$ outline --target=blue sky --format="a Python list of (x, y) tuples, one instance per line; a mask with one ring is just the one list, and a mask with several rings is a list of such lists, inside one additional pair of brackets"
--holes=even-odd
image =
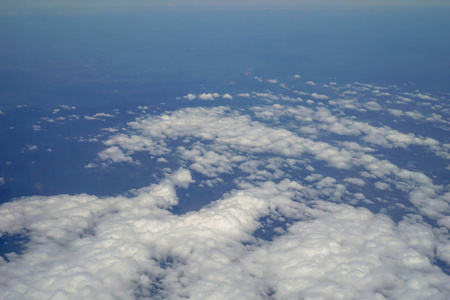
[(212, 8), (293, 8), (316, 7), (323, 7), (336, 8), (350, 6), (450, 6), (449, 1), (445, 0), (398, 0), (394, 1), (376, 0), (345, 0), (341, 1), (333, 0), (283, 0), (279, 1), (263, 0), (251, 0), (243, 1), (233, 0), (229, 1), (223, 0), (166, 0), (153, 0), (149, 1), (141, 0), (126, 1), (120, 0), (107, 0), (91, 1), (83, 0), (79, 1), (71, 0), (67, 1), (51, 0), (42, 1), (26, 0), (20, 1), (0, 0), (0, 11), (3, 13), (23, 13), (52, 12), (63, 13), (90, 12), (104, 12), (122, 10), (150, 8)]

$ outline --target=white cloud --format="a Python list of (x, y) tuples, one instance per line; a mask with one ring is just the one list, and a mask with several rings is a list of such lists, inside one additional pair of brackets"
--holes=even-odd
[(437, 101), (438, 99), (434, 97), (432, 97), (428, 95), (420, 93), (416, 94), (410, 94), (411, 96), (419, 98), (423, 100), (426, 100)]
[(98, 118), (103, 117), (110, 118), (114, 117), (113, 115), (105, 113), (97, 113), (93, 115), (94, 118)]
[(424, 117), (420, 112), (414, 111), (408, 111), (404, 113), (406, 114), (405, 115), (414, 119), (417, 120), (424, 118)]
[(364, 104), (365, 108), (366, 108), (373, 111), (377, 111), (382, 110), (382, 107), (375, 101), (370, 101)]
[(401, 100), (399, 101), (407, 103), (412, 102), (412, 100), (410, 98), (401, 96), (397, 96), (396, 99)]
[(342, 92), (342, 94), (347, 95), (355, 95), (358, 93), (355, 91), (349, 90), (345, 90), (347, 91)]
[[(31, 241), (25, 253), (0, 266), (0, 279), (10, 299), (20, 299), (61, 297), (72, 298), (92, 298), (100, 295), (104, 299), (114, 298), (131, 299), (138, 297), (167, 298), (183, 295), (195, 299), (228, 298), (241, 299), (275, 297), (281, 299), (304, 297), (338, 296), (344, 299), (365, 298), (375, 294), (391, 298), (414, 297), (444, 298), (450, 295), (448, 285), (449, 277), (431, 265), (437, 244), (432, 229), (413, 219), (406, 219), (396, 224), (385, 215), (373, 214), (366, 209), (319, 201), (309, 206), (293, 199), (302, 186), (286, 179), (278, 184), (268, 182), (233, 192), (199, 211), (177, 216), (167, 210), (177, 203), (175, 186), (186, 187), (193, 181), (188, 171), (180, 169), (157, 184), (133, 191), (134, 196), (127, 198), (121, 196), (102, 198), (87, 195), (42, 197), (28, 197), (16, 202), (7, 203), (0, 207), (0, 228), (3, 232), (18, 233), (26, 227)], [(266, 216), (298, 219), (272, 241), (255, 241), (251, 234), (260, 226), (258, 220)]]
[[(124, 135), (116, 135), (104, 143), (108, 145), (119, 144), (122, 148), (137, 151), (146, 150), (155, 155), (160, 154), (153, 152), (161, 147), (146, 147), (142, 145), (165, 144), (160, 139), (169, 138), (173, 139), (184, 136), (191, 136), (205, 140), (211, 140), (220, 144), (244, 151), (260, 153), (267, 152), (297, 157), (306, 151), (313, 154), (318, 159), (327, 161), (331, 165), (340, 168), (348, 168), (351, 157), (346, 150), (339, 149), (323, 142), (317, 142), (297, 136), (291, 132), (283, 129), (272, 129), (252, 120), (247, 116), (240, 115), (236, 112), (230, 112), (226, 107), (216, 107), (211, 109), (199, 108), (190, 108), (184, 109), (157, 117), (151, 117), (147, 119), (129, 123), (133, 129), (141, 131), (144, 135), (128, 137)], [(207, 128), (203, 124), (208, 124)]]
[[(323, 213), (317, 215), (310, 222), (298, 222), (290, 227), (287, 235), (282, 236), (269, 245), (261, 247), (250, 256), (249, 260), (251, 272), (265, 282), (274, 293), (274, 297), (281, 299), (304, 297), (314, 299), (319, 298), (338, 297), (343, 299), (382, 298), (414, 297), (418, 298), (433, 297), (442, 297), (450, 292), (444, 286), (448, 279), (446, 275), (436, 275), (430, 261), (428, 248), (420, 249), (405, 236), (405, 232), (411, 232), (424, 226), (402, 222), (397, 226), (385, 216), (372, 214), (365, 210), (359, 210), (346, 206), (324, 203), (320, 205)], [(423, 235), (423, 239), (433, 247), (433, 239), (432, 235)], [(437, 289), (433, 282), (436, 279), (440, 283)]]
[(359, 178), (345, 178), (344, 181), (360, 186), (361, 186), (365, 185), (365, 181), (363, 179)]
[(389, 184), (388, 184), (384, 182), (377, 182), (373, 185), (378, 189), (383, 190), (389, 189)]
[(194, 100), (198, 97), (194, 94), (189, 94), (185, 96), (182, 97), (188, 100)]
[(260, 98), (267, 100), (276, 101), (280, 99), (280, 97), (271, 93), (261, 93), (253, 92), (253, 95)]
[(106, 113), (97, 113), (92, 116), (84, 116), (84, 119), (89, 120), (105, 120), (105, 118), (112, 118), (116, 116)]
[(313, 86), (317, 85), (316, 84), (315, 82), (311, 81), (307, 81), (306, 84)]
[(329, 97), (328, 96), (315, 93), (312, 93), (311, 96), (316, 99), (323, 100), (327, 100)]
[(439, 141), (432, 138), (422, 137), (418, 137), (411, 133), (402, 133), (387, 126), (381, 127), (376, 127), (364, 122), (356, 121), (351, 118), (339, 118), (331, 113), (329, 109), (320, 107), (315, 110), (302, 106), (288, 107), (277, 104), (272, 106), (264, 107), (258, 107), (252, 108), (256, 113), (258, 117), (266, 119), (276, 119), (282, 116), (294, 116), (298, 121), (317, 122), (321, 123), (316, 125), (301, 126), (300, 130), (305, 133), (310, 133), (317, 134), (319, 129), (324, 130), (341, 135), (363, 135), (362, 140), (373, 144), (388, 148), (399, 147), (406, 148), (412, 145), (417, 145), (427, 147), (435, 153), (440, 153), (441, 151), (448, 152), (441, 147)]
[(116, 146), (112, 146), (102, 151), (98, 154), (99, 156), (102, 160), (106, 160), (110, 159), (113, 162), (133, 162), (132, 158), (126, 155)]
[(249, 98), (251, 96), (250, 93), (240, 93), (236, 95), (239, 97)]
[[(116, 196), (99, 197), (87, 194), (24, 197), (0, 206), (0, 234), (27, 234), (29, 241), (22, 255), (11, 254), (0, 261), (0, 282), (2, 293), (12, 299), (48, 298), (155, 299), (189, 298), (194, 299), (297, 299), (301, 298), (384, 299), (446, 299), (450, 297), (450, 278), (436, 265), (436, 261), (450, 262), (448, 232), (450, 228), (450, 193), (444, 179), (434, 177), (431, 170), (418, 170), (419, 164), (411, 172), (408, 154), (412, 151), (445, 156), (450, 148), (448, 144), (415, 132), (401, 132), (399, 127), (380, 126), (377, 118), (370, 119), (369, 108), (388, 114), (409, 117), (406, 110), (398, 110), (399, 103), (373, 101), (374, 94), (391, 93), (394, 100), (396, 89), (355, 83), (351, 85), (327, 87), (331, 100), (305, 106), (294, 103), (296, 92), (284, 96), (268, 91), (237, 94), (241, 97), (258, 97), (267, 102), (282, 100), (281, 104), (255, 106), (248, 110), (240, 103), (227, 102), (228, 107), (201, 107), (185, 108), (149, 116), (140, 115), (126, 126), (117, 126), (121, 131), (101, 129), (106, 149), (98, 154), (100, 159), (109, 162), (133, 162), (133, 155), (140, 151), (149, 153), (151, 164), (169, 162), (158, 167), (161, 172), (152, 177), (153, 184)], [(442, 125), (446, 117), (445, 103), (434, 115), (430, 106), (418, 107), (411, 101), (409, 111), (420, 110), (423, 117), (417, 120), (432, 126)], [(208, 204), (199, 209), (187, 208), (188, 212), (175, 214), (178, 201), (186, 207), (199, 201)], [(216, 92), (203, 96), (209, 100), (221, 97)], [(356, 206), (369, 205), (381, 214)], [(385, 214), (395, 210), (395, 221)], [(432, 226), (423, 220), (433, 218)], [(85, 168), (97, 166), (91, 162)], [(355, 90), (357, 94), (342, 91)]]
[(167, 159), (161, 157), (157, 159), (157, 162), (163, 163), (167, 163), (168, 162)]
[(178, 150), (183, 158), (187, 160), (193, 161), (189, 168), (209, 177), (216, 177), (222, 173), (227, 173), (231, 172), (232, 168), (230, 157), (225, 155), (222, 155), (212, 151), (208, 151), (198, 145), (191, 150), (188, 150), (183, 147), (179, 147)]
[(231, 95), (227, 93), (228, 94), (223, 94), (222, 97), (224, 99), (232, 100), (233, 99), (233, 95), (232, 97)]
[(212, 101), (216, 98), (220, 96), (218, 93), (203, 93), (199, 95), (198, 94), (198, 99), (203, 100), (207, 100)]
[(388, 112), (393, 115), (397, 117), (402, 116), (404, 114), (402, 110), (398, 109), (388, 109)]
[(274, 84), (278, 83), (278, 80), (276, 79), (268, 79), (267, 81), (270, 83)]

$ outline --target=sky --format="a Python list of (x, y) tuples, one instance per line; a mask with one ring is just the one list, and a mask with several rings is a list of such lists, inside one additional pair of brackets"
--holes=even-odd
[(26, 13), (94, 13), (130, 10), (178, 8), (180, 9), (193, 8), (245, 8), (249, 9), (266, 8), (297, 8), (314, 7), (339, 8), (351, 6), (389, 6), (401, 6), (406, 7), (423, 6), (427, 7), (442, 6), (447, 6), (450, 4), (445, 0), (400, 0), (394, 1), (372, 0), (348, 0), (344, 1), (328, 0), (302, 0), (298, 1), (292, 0), (271, 1), (267, 0), (255, 0), (237, 1), (215, 0), (211, 1), (203, 0), (135, 0), (131, 1), (115, 0), (105, 0), (93, 1), (83, 0), (79, 1), (71, 0), (67, 1), (51, 0), (40, 1), (26, 0), (20, 1), (0, 0), (0, 12), (8, 14), (13, 13), (17, 14)]
[(448, 81), (450, 67), (447, 14), (442, 8), (391, 9), (219, 10), (215, 9), (147, 11), (136, 13), (109, 13), (101, 6), (102, 14), (48, 14), (18, 13), (0, 19), (0, 59), (0, 228), (0, 299), (362, 299), (450, 299), (450, 109)]

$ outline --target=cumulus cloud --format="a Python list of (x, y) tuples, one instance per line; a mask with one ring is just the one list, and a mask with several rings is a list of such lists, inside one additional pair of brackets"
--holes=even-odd
[(250, 93), (240, 93), (236, 95), (239, 97), (249, 98), (251, 96)]
[[(17, 233), (27, 228), (31, 242), (24, 254), (0, 266), (0, 281), (4, 286), (3, 293), (11, 299), (40, 297), (91, 298), (99, 295), (103, 298), (133, 299), (137, 297), (149, 297), (159, 299), (180, 295), (196, 299), (221, 298), (266, 298), (270, 295), (280, 299), (306, 297), (323, 297), (362, 298), (373, 296), (393, 298), (410, 297), (422, 298), (426, 296), (444, 298), (450, 295), (448, 285), (449, 277), (431, 265), (436, 244), (432, 230), (417, 221), (405, 220), (397, 225), (385, 215), (375, 215), (365, 209), (321, 201), (308, 205), (294, 200), (297, 191), (303, 188), (298, 183), (286, 180), (276, 184), (269, 182), (235, 191), (200, 211), (178, 216), (172, 214), (167, 210), (177, 202), (175, 186), (186, 187), (193, 181), (188, 170), (180, 169), (157, 184), (134, 191), (131, 198), (119, 197), (100, 198), (88, 195), (41, 197), (28, 197), (19, 201), (5, 204), (0, 208), (2, 232)], [(296, 219), (284, 233), (270, 241), (257, 241), (251, 236), (260, 225), (259, 220), (265, 216)], [(421, 232), (420, 237), (412, 233)]]
[(315, 93), (311, 93), (311, 96), (316, 99), (321, 100), (327, 100), (329, 97), (328, 96)]
[(416, 97), (420, 99), (425, 100), (437, 101), (438, 99), (429, 95), (424, 94), (420, 93), (416, 93), (418, 94), (408, 94), (411, 96)]
[[(291, 132), (283, 129), (275, 129), (265, 126), (261, 123), (253, 121), (248, 116), (242, 115), (225, 107), (215, 107), (210, 109), (204, 108), (189, 108), (166, 114), (159, 117), (151, 117), (147, 119), (129, 123), (132, 128), (141, 132), (142, 136), (135, 136), (130, 137), (123, 135), (114, 136), (105, 142), (106, 145), (120, 144), (123, 148), (135, 151), (149, 150), (151, 154), (158, 154), (151, 151), (155, 148), (142, 147), (142, 144), (149, 144), (155, 143), (165, 144), (161, 139), (167, 138), (174, 139), (184, 136), (192, 136), (204, 140), (208, 140), (240, 150), (258, 153), (267, 152), (296, 157), (300, 156), (304, 151), (315, 155), (315, 157), (339, 168), (348, 168), (351, 156), (345, 149), (340, 149), (323, 142), (317, 142), (298, 136)], [(204, 124), (210, 124), (206, 128)]]
[(97, 113), (92, 116), (84, 116), (84, 119), (89, 120), (105, 120), (105, 118), (112, 118), (116, 116), (106, 113)]
[(361, 186), (365, 185), (365, 181), (363, 179), (359, 178), (345, 178), (344, 181), (360, 186)]
[(320, 107), (315, 110), (304, 106), (288, 107), (277, 104), (269, 107), (257, 107), (251, 108), (256, 112), (257, 116), (263, 118), (276, 119), (283, 116), (293, 116), (299, 121), (311, 123), (316, 122), (322, 123), (314, 126), (302, 127), (302, 131), (316, 134), (320, 130), (325, 130), (340, 135), (363, 135), (362, 139), (367, 142), (388, 148), (399, 147), (406, 148), (412, 145), (418, 145), (427, 147), (436, 152), (445, 151), (438, 141), (432, 138), (415, 136), (413, 133), (402, 133), (387, 126), (377, 127), (364, 122), (356, 121), (351, 118), (343, 118), (335, 116), (329, 109)]
[[(357, 299), (446, 299), (450, 297), (450, 278), (436, 262), (449, 263), (450, 193), (444, 179), (418, 165), (413, 168), (410, 153), (426, 153), (435, 164), (445, 160), (450, 146), (437, 135), (428, 137), (404, 126), (380, 125), (377, 118), (369, 119), (375, 114), (394, 115), (399, 122), (420, 109), (419, 124), (431, 118), (430, 127), (445, 123), (446, 111), (409, 102), (408, 107), (373, 95), (391, 94), (391, 98), (407, 103), (396, 96), (397, 89), (357, 83), (327, 86), (327, 96), (317, 93), (306, 94), (319, 101), (305, 104), (296, 97), (307, 93), (286, 90), (280, 95), (268, 90), (241, 93), (236, 96), (264, 100), (250, 107), (231, 101), (225, 106), (192, 107), (175, 109), (153, 115), (145, 115), (143, 106), (134, 121), (101, 131), (105, 148), (97, 154), (103, 164), (133, 162), (136, 152), (148, 153), (150, 164), (158, 165), (159, 171), (148, 186), (138, 187), (121, 195), (100, 197), (88, 194), (23, 197), (0, 206), (0, 232), (1, 236), (24, 235), (27, 240), (23, 253), (6, 255), (0, 262), (0, 282), (2, 296), (9, 299), (57, 298), (146, 299), (270, 299), (328, 298)], [(189, 100), (233, 99), (231, 94), (199, 93), (182, 96)], [(178, 212), (177, 205), (188, 206), (199, 201), (207, 205)], [(97, 164), (91, 163), (84, 168), (94, 168)]]
[(198, 94), (198, 99), (203, 100), (209, 100), (211, 101), (220, 96), (218, 93), (203, 93), (199, 95)]
[(113, 162), (133, 162), (132, 158), (126, 155), (116, 146), (112, 146), (102, 151), (98, 154), (99, 156), (102, 160), (106, 160), (110, 159)]
[(194, 100), (198, 97), (197, 96), (193, 94), (189, 94), (185, 96), (182, 97), (188, 100)]

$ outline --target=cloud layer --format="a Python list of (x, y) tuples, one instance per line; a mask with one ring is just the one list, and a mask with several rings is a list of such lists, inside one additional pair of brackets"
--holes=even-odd
[[(262, 90), (219, 93), (193, 92), (173, 100), (179, 105), (204, 104), (207, 99), (208, 106), (182, 107), (150, 116), (142, 110), (134, 121), (105, 129), (95, 139), (102, 139), (104, 147), (88, 168), (109, 168), (113, 164), (160, 164), (158, 180), (145, 187), (137, 187), (124, 195), (101, 197), (86, 194), (24, 197), (0, 206), (0, 233), (5, 236), (24, 235), (29, 239), (22, 254), (10, 253), (0, 261), (0, 287), (2, 299), (176, 299), (180, 298), (213, 299), (448, 299), (450, 295), (450, 278), (446, 272), (450, 259), (450, 196), (448, 180), (434, 175), (448, 166), (450, 144), (443, 133), (447, 133), (449, 109), (443, 96), (417, 92), (402, 92), (398, 88), (356, 83), (344, 85), (313, 82), (296, 75), (289, 81), (255, 78)], [(176, 210), (178, 204), (201, 201), (209, 203), (198, 209), (191, 208), (179, 214)], [(423, 160), (416, 160), (415, 152), (424, 156)], [(406, 126), (413, 120), (421, 126)], [(92, 118), (110, 117), (99, 113)], [(93, 122), (89, 118), (74, 121)]]

